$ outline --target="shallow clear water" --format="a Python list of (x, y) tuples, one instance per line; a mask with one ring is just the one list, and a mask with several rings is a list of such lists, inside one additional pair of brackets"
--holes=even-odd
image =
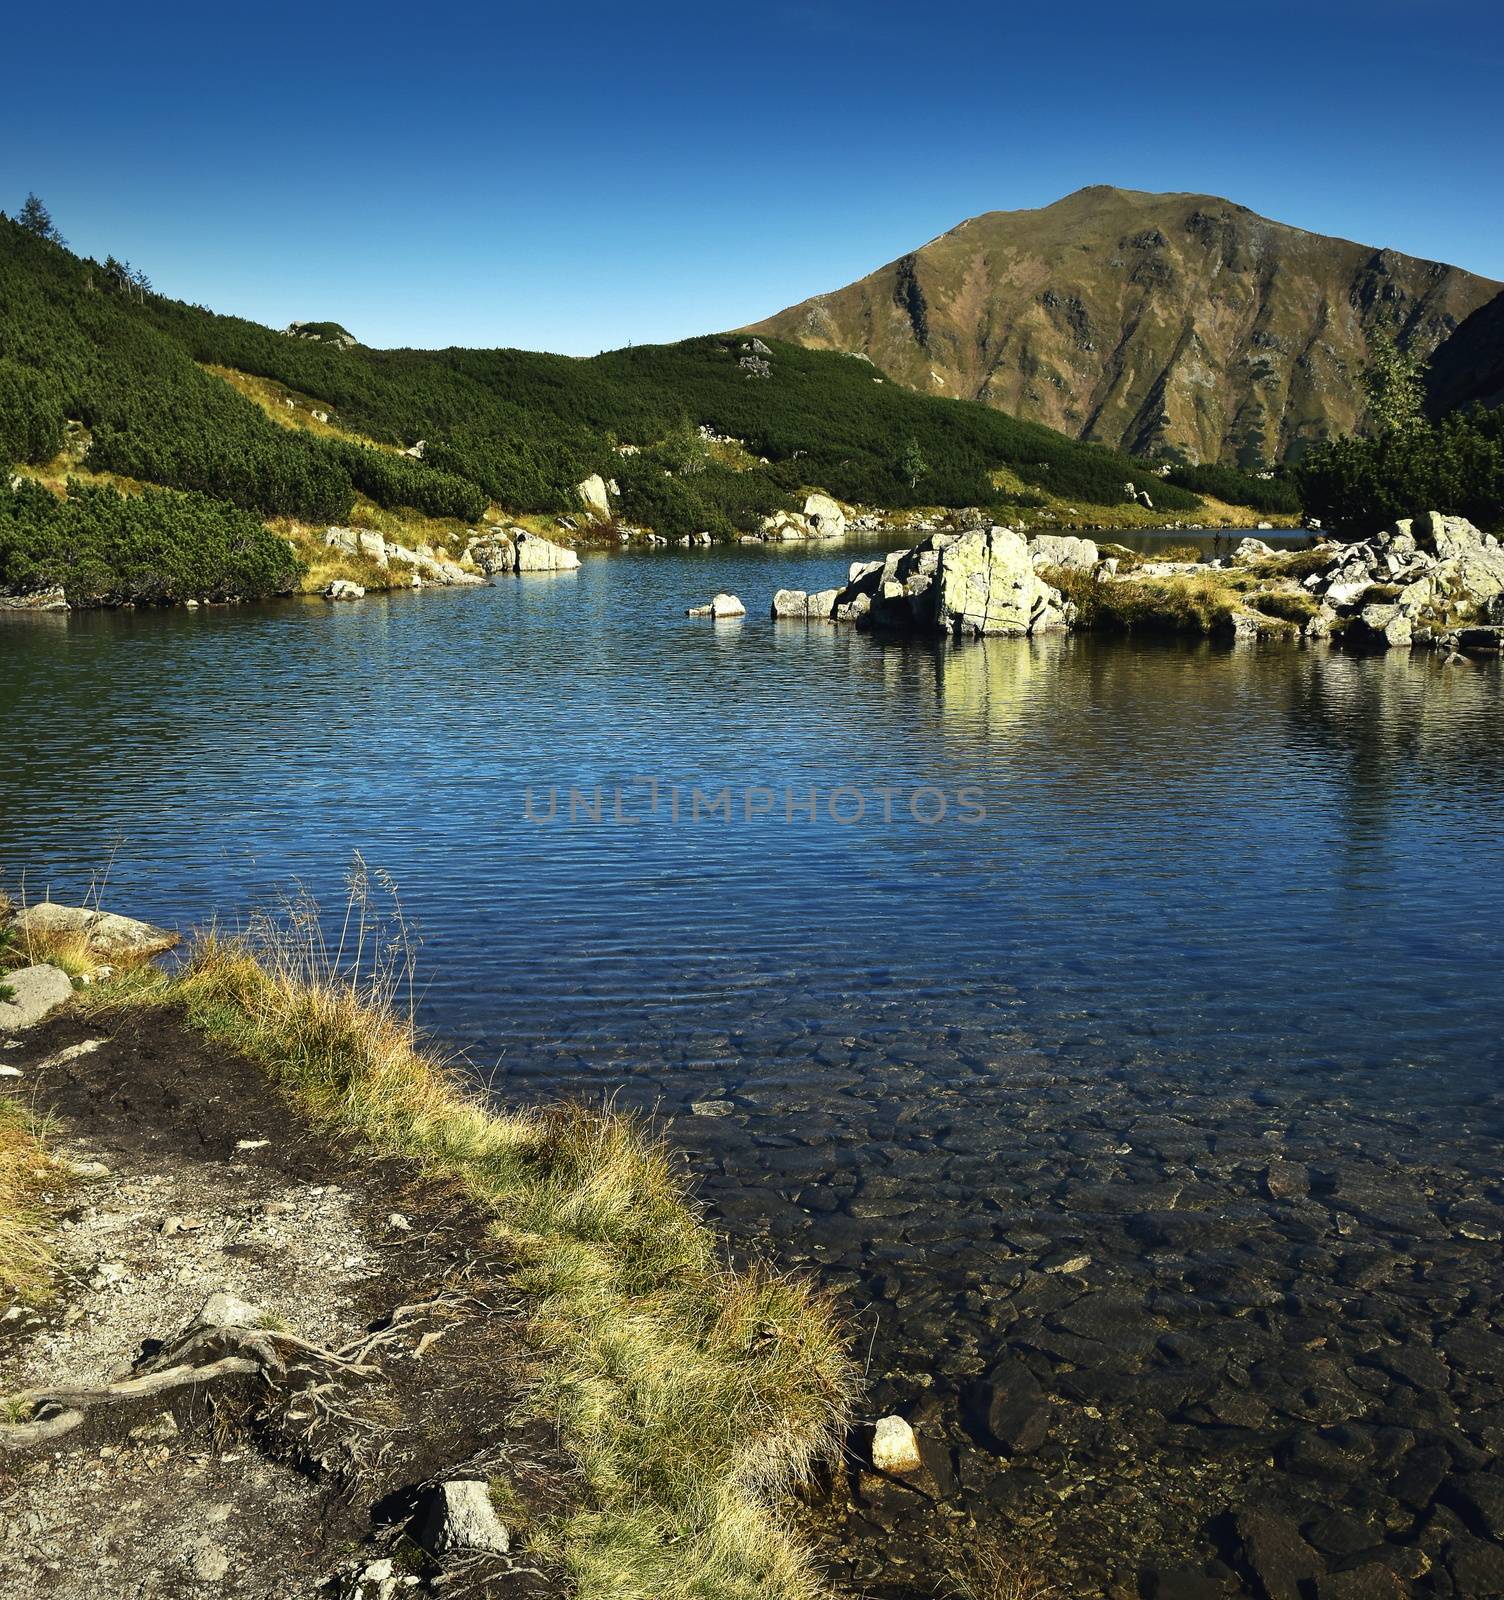
[[(607, 1095), (672, 1116), (711, 1202), (744, 1244), (763, 1238), (848, 1291), (873, 1330), (877, 1403), (938, 1406), (972, 1504), (1012, 1504), (1089, 1460), (1105, 1475), (1116, 1458), (1084, 1407), (1107, 1408), (1163, 1482), (1219, 1451), (1250, 1484), (1302, 1414), (1265, 1394), (1257, 1425), (1208, 1421), (1206, 1397), (1163, 1404), (1166, 1337), (1257, 1338), (1243, 1371), (1292, 1347), (1290, 1299), (1340, 1282), (1347, 1245), (1378, 1237), (1393, 1256), (1436, 1238), (1432, 1280), (1496, 1284), (1498, 1243), (1458, 1233), (1456, 1207), (1500, 1211), (1500, 870), (1504, 852), (1504, 701), (1498, 664), (1447, 668), (1432, 657), (1057, 639), (960, 645), (884, 643), (842, 628), (766, 621), (773, 589), (829, 587), (870, 545), (588, 557), (579, 573), (505, 581), (491, 589), (209, 611), (37, 617), (0, 624), (0, 858), (9, 888), (75, 898), (108, 863), (110, 907), (175, 924), (237, 916), (299, 879), (332, 906), (353, 850), (393, 875), (423, 937), (424, 1019), (466, 1048), (503, 1096)], [(1052, 1444), (1011, 1472), (968, 1444), (956, 1397), (1005, 1350), (1033, 1363), (1057, 1407)], [(1057, 1537), (1213, 1559), (1202, 1500), (1137, 1490), (1129, 1473), (1112, 1518)], [(1105, 1338), (1114, 1359), (1093, 1366), (1068, 1323), (1083, 1297), (1119, 1296), (1120, 1324), (1153, 1326), (1154, 1340)], [(1272, 1154), (1307, 1171), (1309, 1192), (1274, 1200), (1262, 1175)], [(715, 624), (683, 613), (722, 588), (742, 596), (747, 618)], [(1457, 1305), (1445, 1303), (1393, 1310), (1433, 1339)], [(1340, 1294), (1321, 1313), (1333, 1348), (1361, 1325)], [(1070, 1375), (1101, 1368), (1123, 1381), (1082, 1400)], [(1342, 1206), (1377, 1183), (1411, 1207), (1397, 1220), (1371, 1200)], [(860, 820), (832, 821), (827, 800), (839, 788), (861, 797)], [(1273, 1298), (1252, 1309), (1234, 1288), (1264, 1275)], [(1142, 1217), (1202, 1216), (1198, 1240)], [(604, 790), (599, 824), (567, 797)], [(692, 789), (732, 807), (694, 819)], [(1059, 1249), (1092, 1264), (1061, 1277)]]

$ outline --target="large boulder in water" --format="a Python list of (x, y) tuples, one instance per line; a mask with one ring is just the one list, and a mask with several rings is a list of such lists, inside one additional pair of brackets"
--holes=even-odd
[(553, 543), (536, 534), (520, 529), (515, 533), (515, 571), (520, 572), (571, 570), (579, 567), (579, 558), (574, 550)]
[(950, 634), (956, 636), (1026, 636), (1068, 628), (1074, 610), (1059, 592), (1036, 575), (1032, 553), (1023, 537), (1009, 529), (997, 526), (958, 534), (934, 533), (908, 551), (891, 553), (882, 563), (853, 569), (853, 578), (836, 597), (832, 616), (870, 628)]

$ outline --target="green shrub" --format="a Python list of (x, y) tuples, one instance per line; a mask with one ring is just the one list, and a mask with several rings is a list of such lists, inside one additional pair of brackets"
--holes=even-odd
[(292, 588), (302, 569), (286, 541), (270, 533), (254, 516), (226, 503), (170, 490), (151, 490), (135, 496), (70, 480), (66, 500), (30, 480), (13, 489), (0, 487), (0, 588), (22, 593), (61, 585), (73, 604), (165, 603), (185, 599), (263, 598)]
[(1278, 515), (1297, 515), (1301, 509), (1300, 497), (1293, 483), (1282, 477), (1263, 479), (1226, 465), (1176, 465), (1163, 481), (1194, 493), (1208, 495), (1225, 502), (1248, 507), (1259, 512)]
[(1477, 409), (1432, 422), (1417, 420), (1372, 437), (1352, 437), (1328, 441), (1313, 448), (1295, 468), (1296, 483), (1306, 510), (1337, 534), (1361, 537), (1429, 509), (1466, 517), (1487, 530), (1504, 528), (1504, 412)]

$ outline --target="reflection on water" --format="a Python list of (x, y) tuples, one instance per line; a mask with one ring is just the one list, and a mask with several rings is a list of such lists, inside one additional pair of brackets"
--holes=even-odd
[[(762, 620), (772, 590), (838, 582), (852, 550), (750, 549), (587, 560), (580, 571), (483, 590), (209, 612), (33, 618), (0, 626), (0, 854), (9, 880), (74, 896), (113, 854), (110, 904), (163, 921), (237, 914), (299, 878), (333, 902), (352, 849), (395, 874), (426, 939), (427, 1021), (467, 1046), (504, 1096), (611, 1093), (672, 1118), (709, 1201), (745, 1245), (761, 1239), (850, 1292), (873, 1342), (875, 1405), (903, 1407), (955, 1446), (961, 1504), (1027, 1527), (1085, 1587), (1190, 1565), (1209, 1594), (1253, 1584), (1239, 1537), (1218, 1514), (1257, 1500), (1302, 1525), (1340, 1515), (1380, 1546), (1429, 1551), (1436, 1593), (1460, 1591), (1443, 1479), (1417, 1504), (1415, 1451), (1439, 1447), (1457, 1471), (1504, 1447), (1500, 1300), (1499, 885), (1504, 798), (1499, 665), (1444, 668), (1431, 657), (1054, 639), (886, 646), (846, 629)], [(871, 804), (860, 821), (642, 817), (633, 825), (528, 823), (524, 790), (614, 788), (647, 778), (688, 790), (981, 789), (985, 821), (929, 827)], [(1050, 1413), (1044, 1444), (1011, 1461), (977, 1416), (977, 1383), (1003, 1359), (1024, 1364)], [(916, 1563), (945, 1520), (910, 1502), (854, 1509), (852, 1573), (877, 1593), (898, 1539)], [(741, 594), (751, 616), (717, 625), (682, 615), (720, 588)]]

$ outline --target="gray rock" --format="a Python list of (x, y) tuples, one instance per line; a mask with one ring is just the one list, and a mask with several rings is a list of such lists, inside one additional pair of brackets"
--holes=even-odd
[(905, 1419), (897, 1415), (889, 1415), (879, 1419), (874, 1428), (871, 1450), (872, 1463), (877, 1470), (894, 1475), (904, 1475), (919, 1471), (924, 1465), (915, 1431)]
[(255, 1328), (264, 1325), (266, 1315), (260, 1308), (229, 1291), (216, 1291), (206, 1299), (195, 1320), (195, 1326), (207, 1328)]
[(510, 1539), (492, 1504), (487, 1483), (475, 1480), (458, 1480), (437, 1485), (426, 1495), (419, 1525), (418, 1542), (432, 1554), (439, 1555), (457, 1551), (475, 1551), (506, 1555), (510, 1548)]
[(46, 612), (65, 611), (70, 609), (64, 589), (59, 585), (26, 593), (0, 592), (0, 611)]
[(803, 509), (803, 516), (815, 535), (819, 537), (838, 537), (844, 535), (846, 528), (846, 517), (838, 503), (828, 495), (817, 492), (807, 496)]
[(324, 599), (332, 601), (349, 601), (363, 598), (366, 592), (363, 586), (349, 580), (336, 578), (328, 585), (323, 593)]
[(1365, 606), (1349, 622), (1343, 636), (1344, 641), (1359, 648), (1384, 649), (1399, 647), (1409, 648), (1413, 639), (1413, 625), (1410, 618), (1394, 603), (1374, 603)]
[(577, 485), (577, 492), (585, 508), (601, 520), (609, 520), (611, 516), (611, 508), (606, 483), (599, 474), (593, 474)]
[(707, 616), (719, 619), (739, 617), (746, 615), (746, 608), (737, 596), (724, 592), (716, 594), (710, 602), (701, 606), (689, 608), (686, 614), (694, 617)]
[(579, 563), (577, 552), (519, 528), (514, 535), (517, 572), (563, 571), (578, 569)]
[(48, 901), (41, 901), (26, 907), (15, 918), (15, 927), (23, 934), (83, 934), (92, 949), (104, 954), (152, 954), (171, 948), (178, 941), (175, 934), (138, 920), (86, 907), (71, 907)]
[(71, 997), (73, 986), (67, 974), (57, 967), (43, 964), (15, 970), (4, 975), (3, 983), (11, 991), (13, 999), (0, 1002), (0, 1031), (14, 1031), (31, 1026), (44, 1018), (59, 1005)]
[(1083, 570), (1090, 570), (1098, 565), (1101, 553), (1095, 542), (1089, 539), (1065, 535), (1040, 534), (1029, 538), (1028, 544), (1033, 563), (1037, 567), (1053, 566)]

